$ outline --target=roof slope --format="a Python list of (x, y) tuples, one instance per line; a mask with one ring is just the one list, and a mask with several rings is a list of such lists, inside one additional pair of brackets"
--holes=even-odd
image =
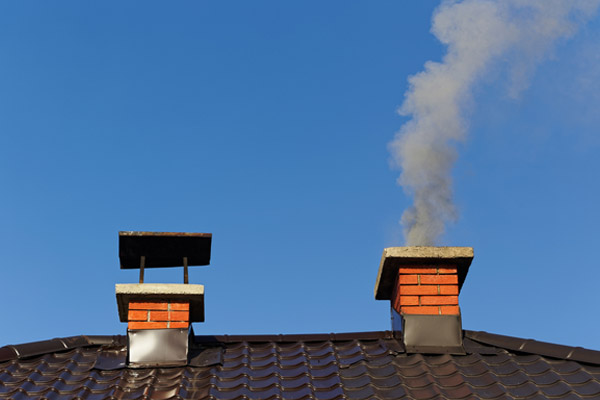
[(22, 399), (26, 398), (127, 399), (149, 398), (156, 399), (363, 399), (506, 398), (600, 398), (600, 352), (478, 332), (465, 331), (465, 355), (440, 355), (406, 354), (401, 342), (390, 332), (319, 335), (241, 336), (196, 336), (193, 354), (188, 367), (134, 369), (126, 367), (126, 345), (124, 337), (78, 337), (0, 348), (0, 398)]

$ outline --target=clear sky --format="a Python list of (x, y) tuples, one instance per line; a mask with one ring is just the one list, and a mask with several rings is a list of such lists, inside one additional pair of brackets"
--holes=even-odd
[[(118, 320), (114, 283), (137, 283), (137, 271), (119, 270), (117, 237), (120, 230), (213, 232), (212, 265), (190, 269), (190, 281), (206, 287), (206, 323), (194, 325), (196, 334), (351, 332), (390, 329), (389, 301), (374, 301), (373, 290), (382, 249), (404, 243), (399, 219), (412, 200), (395, 182), (401, 171), (392, 167), (388, 144), (408, 118), (397, 113), (408, 87), (408, 77), (420, 71), (427, 60), (440, 61), (447, 50), (430, 32), (436, 1), (333, 1), (123, 2), (0, 2), (0, 252), (2, 307), (0, 345), (84, 334), (125, 334), (126, 326)], [(469, 129), (465, 140), (457, 145), (458, 159), (452, 170), (459, 220), (447, 228), (439, 244), (474, 247), (475, 257), (460, 297), (464, 328), (600, 349), (599, 287), (600, 165), (600, 22), (596, 16), (569, 39), (559, 40), (516, 99), (508, 95), (502, 64), (480, 81), (466, 115)], [(146, 282), (181, 282), (181, 269), (147, 270)]]

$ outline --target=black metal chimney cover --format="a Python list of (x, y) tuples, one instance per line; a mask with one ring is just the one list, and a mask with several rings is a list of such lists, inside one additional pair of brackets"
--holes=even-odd
[(146, 232), (120, 231), (119, 236), (119, 256), (121, 269), (139, 269), (141, 256), (145, 257), (145, 268), (177, 267), (183, 265), (183, 258), (187, 257), (188, 266), (195, 266), (208, 265), (210, 261), (212, 234), (208, 233), (157, 232)]

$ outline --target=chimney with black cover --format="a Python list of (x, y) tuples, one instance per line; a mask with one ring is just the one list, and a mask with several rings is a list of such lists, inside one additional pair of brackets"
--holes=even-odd
[(411, 247), (394, 247), (384, 249), (375, 286), (375, 299), (380, 300), (390, 300), (392, 317), (392, 330), (400, 332), (407, 352), (464, 354), (462, 343), (462, 324), (458, 297), (473, 257), (473, 249), (469, 247), (443, 247), (413, 246)]
[[(188, 266), (209, 265), (212, 235), (207, 233), (139, 232), (119, 232), (119, 254), (121, 269), (140, 269), (139, 284), (116, 284), (116, 292), (120, 321), (127, 322), (128, 352), (128, 363), (130, 367), (178, 366), (187, 365), (191, 339), (193, 335), (191, 322), (204, 322), (204, 285), (189, 284), (188, 275)], [(183, 283), (144, 283), (145, 270), (149, 268), (172, 267), (183, 266)]]

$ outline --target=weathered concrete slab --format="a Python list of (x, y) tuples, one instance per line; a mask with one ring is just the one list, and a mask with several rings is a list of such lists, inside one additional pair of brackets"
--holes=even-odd
[(374, 293), (377, 300), (390, 300), (398, 268), (403, 265), (435, 265), (454, 264), (458, 267), (459, 288), (461, 288), (474, 255), (473, 247), (445, 247), (423, 246), (411, 246), (407, 247), (392, 247), (384, 249), (380, 264)]
[(145, 283), (143, 284), (116, 284), (115, 287), (120, 320), (122, 322), (127, 322), (128, 318), (129, 303), (132, 301), (143, 302), (189, 302), (190, 306), (190, 322), (204, 322), (204, 286), (196, 284), (173, 284), (151, 283)]
[(392, 247), (384, 249), (382, 258), (412, 258), (435, 259), (447, 259), (468, 258), (472, 259), (474, 255), (473, 247), (444, 247), (422, 246), (409, 246), (407, 247)]

